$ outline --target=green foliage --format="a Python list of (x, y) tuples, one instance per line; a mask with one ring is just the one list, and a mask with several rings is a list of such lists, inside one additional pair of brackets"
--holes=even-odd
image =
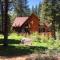
[[(13, 47), (14, 45), (15, 48), (20, 50), (21, 49), (25, 51), (23, 52), (26, 52), (25, 49), (33, 51), (35, 54), (36, 52), (40, 54), (43, 53), (45, 53), (51, 55), (51, 56), (57, 53), (60, 53), (60, 40), (54, 40), (54, 39), (50, 37), (49, 39), (48, 36), (45, 36), (40, 34), (36, 32), (37, 33), (33, 33), (30, 35), (26, 34), (28, 35), (24, 35), (15, 33), (11, 33), (8, 37), (9, 44), (8, 45)], [(21, 45), (20, 42), (21, 39), (24, 38), (26, 38), (24, 37), (29, 38), (32, 40), (32, 45), (30, 46)], [(2, 38), (3, 39), (4, 38), (3, 35), (0, 35), (0, 39)], [(0, 41), (1, 41), (2, 40), (0, 40)], [(21, 52), (22, 52), (22, 51), (21, 50)]]
[(32, 45), (33, 46), (37, 46), (41, 47), (39, 46), (46, 47), (50, 50), (57, 49), (55, 50), (60, 50), (57, 48), (60, 48), (60, 40), (54, 40), (54, 39), (50, 37), (49, 39), (48, 36), (41, 35), (37, 33), (34, 33), (30, 35), (30, 38), (33, 40)]
[[(9, 33), (8, 39), (16, 40), (20, 40), (20, 39), (24, 38), (24, 36), (20, 34), (15, 33), (11, 33), (10, 35)], [(0, 35), (0, 39), (3, 39), (4, 37), (1, 33)]]
[(40, 12), (42, 3), (41, 5), (41, 3), (37, 6), (36, 4), (35, 8), (33, 5), (32, 8), (31, 13), (32, 13), (36, 14), (40, 19)]
[(29, 16), (30, 14), (30, 10), (27, 4), (29, 2), (26, 0), (13, 0), (15, 7), (15, 11), (17, 12), (17, 16)]
[(24, 36), (21, 35), (16, 33), (13, 33), (9, 35), (8, 38), (8, 39), (12, 39), (19, 40), (23, 38)]
[[(19, 40), (19, 42), (22, 38), (27, 37), (25, 38), (30, 38), (32, 41), (32, 46), (37, 46), (41, 47), (39, 46), (46, 47), (49, 49), (60, 49), (60, 40), (54, 40), (54, 39), (50, 37), (49, 39), (48, 36), (41, 35), (37, 33), (34, 33), (30, 35), (24, 35), (15, 33), (11, 33), (8, 37), (8, 39), (17, 40), (15, 41)], [(3, 39), (4, 38), (3, 35), (0, 35), (0, 39)]]
[(0, 39), (3, 39), (4, 37), (4, 36), (0, 34)]
[(60, 27), (60, 19), (59, 21), (60, 17), (60, 0), (44, 0), (44, 3), (43, 1), (42, 6), (40, 12), (40, 19), (43, 23), (45, 20), (51, 21), (55, 21), (55, 25), (58, 24), (59, 25), (58, 28)]
[(51, 16), (52, 10), (52, 5), (51, 1), (47, 0), (44, 0), (44, 3), (43, 1), (41, 9), (40, 13), (41, 11), (40, 15), (40, 19), (44, 22), (46, 20), (52, 20), (52, 14)]
[(2, 32), (2, 16), (0, 14), (0, 32)]

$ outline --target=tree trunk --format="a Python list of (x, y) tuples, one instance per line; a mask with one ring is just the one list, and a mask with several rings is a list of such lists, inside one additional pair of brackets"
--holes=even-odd
[(9, 44), (7, 43), (8, 37), (8, 0), (4, 0), (4, 4), (3, 13), (3, 19), (4, 17), (3, 22), (4, 28), (3, 26), (4, 32), (3, 30), (4, 36), (4, 41), (3, 42), (4, 46), (7, 46)]
[(2, 20), (2, 35), (3, 33), (3, 3), (1, 1), (1, 8)]
[(55, 21), (53, 19), (52, 24), (52, 36), (56, 41), (56, 37), (55, 28)]
[(55, 8), (56, 0), (52, 0), (52, 14), (53, 18), (52, 25), (52, 36), (56, 41), (56, 34), (55, 31), (56, 33), (55, 28), (55, 21), (56, 13)]

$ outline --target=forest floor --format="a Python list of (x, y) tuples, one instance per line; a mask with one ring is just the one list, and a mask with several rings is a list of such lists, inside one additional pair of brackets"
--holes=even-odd
[(60, 56), (56, 56), (50, 57), (49, 56), (45, 54), (41, 54), (39, 58), (39, 55), (37, 54), (33, 54), (35, 53), (28, 55), (19, 56), (7, 57), (1, 57), (0, 55), (0, 60), (60, 60)]
[[(44, 48), (42, 47), (23, 47), (17, 48), (13, 46), (10, 46), (6, 48), (7, 47), (4, 47), (0, 46), (0, 60), (60, 60), (60, 53), (54, 54), (49, 54), (48, 52), (46, 53), (45, 54), (43, 50), (41, 51), (40, 52), (41, 48)], [(38, 49), (39, 49), (40, 49), (39, 51)], [(36, 51), (33, 51), (34, 50)]]
[[(24, 38), (24, 36), (21, 35), (15, 34), (16, 33), (12, 34), (8, 37), (9, 38), (8, 41), (7, 41), (9, 46), (8, 47), (4, 47), (1, 45), (3, 43), (3, 36), (2, 35), (0, 35), (0, 60), (60, 60), (60, 40), (53, 40), (53, 39), (50, 39), (48, 40), (48, 38), (47, 37), (44, 37), (39, 35), (36, 35), (37, 37), (35, 37), (35, 35), (33, 35), (31, 36), (34, 41), (32, 42), (32, 46), (22, 46), (22, 45), (20, 45), (21, 38)], [(42, 37), (43, 39), (41, 39)], [(49, 52), (51, 53), (49, 54)], [(35, 41), (35, 40), (37, 40)], [(49, 49), (51, 49), (49, 50)], [(57, 52), (59, 52), (57, 53)], [(33, 37), (32, 36), (33, 36)], [(48, 51), (47, 50), (48, 50)], [(46, 53), (45, 53), (46, 52)]]

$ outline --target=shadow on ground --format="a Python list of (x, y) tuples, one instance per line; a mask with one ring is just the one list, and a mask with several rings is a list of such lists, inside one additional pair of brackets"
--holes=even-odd
[[(28, 55), (32, 53), (34, 53), (34, 51), (36, 51), (40, 52), (41, 50), (41, 52), (47, 50), (45, 49), (49, 49), (47, 47), (43, 47), (31, 46), (20, 46), (19, 42), (20, 44), (20, 41), (16, 40), (8, 40), (8, 44), (18, 44), (18, 46), (14, 45), (16, 46), (9, 45), (5, 47), (1, 45), (0, 46), (0, 56), (5, 57), (12, 57), (19, 56)], [(1, 41), (0, 39), (0, 44), (4, 43), (3, 42), (3, 38)]]
[[(8, 38), (8, 42), (7, 40), (8, 44), (19, 44), (21, 42), (19, 40), (9, 39)], [(2, 39), (0, 39), (0, 44), (2, 44), (4, 40)]]

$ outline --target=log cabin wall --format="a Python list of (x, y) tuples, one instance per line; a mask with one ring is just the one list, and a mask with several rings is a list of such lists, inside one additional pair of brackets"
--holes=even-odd
[(28, 25), (29, 23), (30, 32), (39, 32), (39, 26), (40, 28), (39, 24), (39, 20), (38, 17), (33, 14), (32, 14), (30, 18), (29, 19)]
[(28, 33), (39, 32), (40, 25), (39, 21), (40, 21), (36, 15), (32, 14), (28, 19), (29, 20), (25, 20), (27, 21), (20, 27), (21, 30), (27, 27), (28, 27), (27, 31)]
[[(39, 18), (35, 14), (33, 14), (31, 16), (28, 17), (28, 19), (25, 18), (25, 17), (17, 17), (17, 19), (16, 18), (12, 26), (13, 26), (13, 30), (15, 30), (16, 32), (29, 32), (29, 33), (33, 33), (33, 32), (39, 32), (39, 28), (41, 27), (39, 25), (40, 25), (40, 22), (39, 22), (40, 21)], [(23, 24), (20, 26), (21, 23), (23, 22)], [(19, 21), (18, 23), (17, 21)], [(21, 20), (21, 19), (23, 19)], [(24, 20), (25, 19), (25, 20)], [(22, 20), (23, 20), (23, 21)]]

